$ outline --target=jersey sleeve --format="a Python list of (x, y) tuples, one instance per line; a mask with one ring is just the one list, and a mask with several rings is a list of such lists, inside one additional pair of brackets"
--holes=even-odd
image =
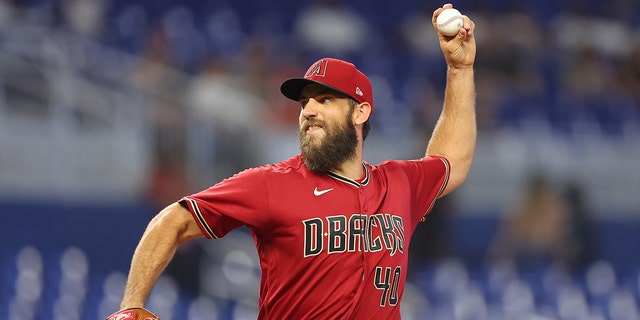
[(424, 221), (427, 215), (432, 209), (436, 200), (442, 193), (445, 189), (449, 179), (450, 169), (450, 165), (447, 159), (443, 157), (428, 156), (421, 159), (398, 162), (405, 172), (412, 186), (412, 204), (413, 212), (420, 214), (420, 221)]
[(258, 168), (243, 171), (205, 190), (182, 198), (179, 203), (189, 210), (205, 236), (210, 239), (222, 237), (232, 230), (244, 225), (254, 230), (259, 229), (267, 220), (268, 195), (263, 172)]

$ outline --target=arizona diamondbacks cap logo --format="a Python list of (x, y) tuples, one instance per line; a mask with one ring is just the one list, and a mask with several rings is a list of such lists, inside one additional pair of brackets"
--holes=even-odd
[(327, 60), (322, 59), (317, 62), (312, 66), (310, 67), (305, 76), (305, 78), (312, 77), (312, 76), (323, 77), (326, 75), (326, 70), (328, 62)]

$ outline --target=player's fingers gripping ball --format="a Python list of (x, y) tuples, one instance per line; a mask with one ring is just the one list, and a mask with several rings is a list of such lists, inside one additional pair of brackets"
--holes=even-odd
[(130, 308), (128, 309), (121, 310), (108, 316), (106, 320), (160, 320), (158, 316), (143, 308)]
[(438, 29), (443, 35), (448, 36), (453, 36), (457, 35), (464, 22), (462, 14), (456, 9), (452, 8), (448, 8), (443, 10), (437, 17), (436, 21)]

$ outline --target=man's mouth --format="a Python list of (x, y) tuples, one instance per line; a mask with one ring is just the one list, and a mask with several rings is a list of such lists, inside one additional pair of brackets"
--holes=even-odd
[(322, 129), (322, 127), (318, 125), (309, 125), (311, 126), (307, 126), (305, 132), (308, 134), (312, 134), (317, 131)]
[(323, 125), (321, 122), (317, 121), (312, 121), (314, 122), (308, 121), (310, 122), (305, 123), (303, 129), (304, 127), (304, 132), (307, 134), (312, 134), (322, 129), (323, 129)]

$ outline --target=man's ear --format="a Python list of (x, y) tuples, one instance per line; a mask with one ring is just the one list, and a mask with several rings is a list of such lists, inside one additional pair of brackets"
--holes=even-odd
[(357, 125), (365, 123), (369, 118), (371, 114), (372, 109), (370, 104), (368, 102), (364, 102), (357, 105), (354, 110), (353, 117), (354, 124)]

